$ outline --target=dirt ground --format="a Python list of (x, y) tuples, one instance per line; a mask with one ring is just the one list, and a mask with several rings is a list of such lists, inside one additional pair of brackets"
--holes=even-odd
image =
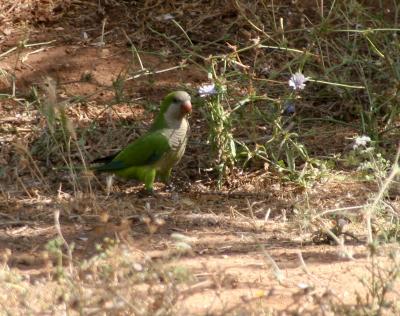
[[(48, 270), (47, 259), (43, 257), (47, 243), (59, 235), (54, 218), (55, 212), (60, 211), (61, 231), (67, 243), (75, 245), (73, 255), (75, 264), (88, 260), (98, 253), (96, 245), (103, 243), (105, 237), (114, 238), (138, 260), (166, 261), (169, 266), (186, 268), (194, 278), (190, 285), (182, 286), (176, 309), (178, 315), (261, 314), (253, 310), (264, 310), (266, 315), (274, 312), (306, 314), (323, 314), (324, 298), (352, 306), (358, 297), (367, 293), (361, 282), (370, 276), (371, 263), (366, 248), (365, 230), (360, 209), (348, 212), (353, 220), (345, 228), (353, 237), (347, 235), (344, 249), (331, 241), (323, 230), (318, 230), (315, 221), (320, 213), (329, 210), (365, 205), (369, 202), (379, 188), (373, 183), (360, 180), (352, 171), (340, 170), (306, 188), (281, 181), (276, 174), (267, 170), (256, 169), (233, 176), (220, 190), (215, 187), (215, 175), (205, 169), (207, 132), (205, 120), (194, 103), (194, 112), (191, 118), (192, 135), (185, 157), (173, 175), (174, 188), (171, 192), (158, 183), (156, 197), (140, 197), (141, 184), (115, 180), (111, 192), (107, 194), (105, 177), (79, 176), (78, 188), (70, 179), (70, 175), (56, 152), (48, 150), (44, 137), (46, 123), (36, 107), (30, 104), (32, 87), (41, 84), (46, 76), (56, 80), (58, 102), (73, 102), (66, 110), (79, 134), (84, 136), (85, 142), (82, 146), (86, 161), (111, 153), (125, 145), (144, 131), (152, 118), (155, 107), (166, 93), (181, 87), (194, 92), (198, 86), (207, 81), (207, 73), (198, 67), (190, 66), (161, 37), (141, 35), (143, 26), (139, 21), (128, 21), (123, 8), (104, 5), (105, 12), (98, 12), (97, 1), (70, 1), (68, 10), (36, 11), (35, 22), (25, 26), (10, 20), (0, 26), (0, 70), (13, 76), (1, 76), (0, 95), (15, 92), (15, 97), (0, 99), (0, 157), (1, 171), (0, 220), (0, 251), (9, 268), (25, 280), (33, 292), (52, 288), (51, 282), (39, 283)], [(331, 150), (344, 144), (356, 131), (346, 126), (332, 130), (329, 122), (314, 127), (324, 132), (307, 139), (315, 153), (324, 151), (323, 141), (332, 141)], [(137, 37), (132, 39), (139, 48), (142, 67), (154, 73), (145, 75), (122, 30)], [(120, 75), (125, 76), (123, 100), (116, 102), (113, 86)], [(153, 13), (147, 17), (164, 27), (156, 18), (167, 13), (172, 6)], [(178, 255), (179, 238), (191, 247)], [(323, 219), (321, 223), (332, 230), (335, 226), (333, 219)], [(208, 25), (202, 31), (216, 39), (220, 34), (209, 33), (214, 25)], [(386, 252), (377, 257), (381, 265), (388, 264)], [(106, 15), (105, 36), (101, 44), (102, 22)], [(202, 33), (192, 31), (192, 36), (200, 42)], [(2, 293), (1, 305), (7, 304), (7, 295)], [(11, 314), (24, 314), (9, 307)], [(72, 158), (79, 162), (78, 153)], [(146, 14), (137, 12), (137, 18)], [(394, 199), (393, 206), (400, 207)]]

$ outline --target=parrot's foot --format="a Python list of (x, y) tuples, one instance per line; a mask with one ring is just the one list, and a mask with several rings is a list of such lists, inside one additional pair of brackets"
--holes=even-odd
[(138, 196), (142, 198), (148, 197), (152, 197), (156, 196), (156, 194), (154, 190), (155, 189), (146, 189), (145, 188), (141, 189), (138, 193)]

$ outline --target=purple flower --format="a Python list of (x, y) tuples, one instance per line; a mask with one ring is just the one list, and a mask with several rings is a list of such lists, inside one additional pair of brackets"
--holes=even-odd
[(308, 78), (304, 76), (301, 72), (295, 72), (297, 73), (293, 74), (288, 82), (289, 86), (293, 88), (295, 90), (302, 90), (305, 88), (305, 84), (308, 80)]
[(357, 149), (359, 147), (366, 147), (367, 145), (367, 144), (371, 142), (371, 138), (369, 136), (363, 135), (361, 136), (357, 136), (354, 141), (353, 148), (353, 149)]
[(199, 96), (202, 97), (206, 97), (212, 95), (214, 95), (218, 93), (215, 87), (215, 84), (210, 84), (208, 85), (202, 85), (198, 90)]

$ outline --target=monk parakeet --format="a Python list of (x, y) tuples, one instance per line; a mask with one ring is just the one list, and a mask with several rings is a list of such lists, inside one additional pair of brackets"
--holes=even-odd
[(101, 162), (105, 164), (92, 168), (96, 171), (113, 173), (121, 177), (128, 179), (135, 179), (145, 183), (145, 187), (148, 192), (153, 192), (153, 184), (157, 176), (161, 181), (167, 182), (170, 176), (172, 167), (178, 163), (184, 154), (189, 132), (189, 124), (186, 116), (192, 111), (191, 99), (189, 93), (182, 91), (176, 91), (167, 95), (161, 103), (160, 111), (147, 133), (140, 137), (116, 154), (108, 157), (97, 159), (92, 162), (97, 163)]

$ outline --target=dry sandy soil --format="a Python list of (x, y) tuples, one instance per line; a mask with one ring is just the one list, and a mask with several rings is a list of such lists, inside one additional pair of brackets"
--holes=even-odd
[[(23, 26), (19, 21), (9, 20), (0, 27), (0, 69), (12, 76), (4, 75), (0, 84), (0, 93), (12, 94), (14, 81), (15, 97), (0, 99), (0, 153), (1, 173), (0, 218), (0, 248), (4, 269), (8, 268), (23, 279), (20, 286), (28, 289), (29, 306), (4, 286), (0, 290), (0, 304), (12, 314), (24, 314), (24, 309), (32, 314), (62, 314), (54, 306), (60, 304), (50, 292), (57, 289), (45, 251), (47, 242), (59, 236), (53, 213), (60, 211), (61, 231), (67, 243), (76, 245), (73, 254), (75, 266), (99, 253), (95, 245), (104, 243), (104, 237), (119, 239), (118, 248), (128, 252), (136, 262), (165, 262), (165, 266), (180, 267), (191, 275), (191, 281), (181, 284), (173, 313), (181, 315), (266, 314), (270, 312), (323, 314), (329, 302), (355, 306), (357, 294), (365, 298), (367, 290), (360, 280), (371, 278), (371, 263), (368, 252), (361, 208), (347, 211), (352, 222), (346, 226), (345, 248), (340, 247), (330, 240), (323, 228), (336, 229), (332, 218), (317, 215), (331, 209), (359, 206), (368, 203), (378, 189), (375, 184), (359, 180), (351, 171), (337, 171), (306, 189), (280, 180), (278, 176), (267, 169), (257, 169), (233, 175), (220, 191), (215, 186), (215, 174), (206, 170), (205, 162), (208, 154), (206, 124), (200, 110), (195, 109), (191, 121), (193, 135), (184, 159), (174, 174), (175, 189), (171, 192), (158, 184), (155, 197), (141, 197), (138, 193), (142, 186), (134, 182), (115, 181), (110, 194), (106, 193), (105, 178), (79, 175), (77, 183), (73, 182), (59, 154), (45, 138), (46, 123), (37, 106), (24, 100), (32, 100), (32, 86), (39, 86), (48, 75), (57, 81), (57, 97), (60, 102), (69, 102), (67, 113), (79, 135), (83, 137), (82, 149), (86, 161), (111, 153), (139, 135), (148, 125), (153, 115), (152, 111), (166, 92), (182, 87), (193, 92), (200, 84), (207, 81), (207, 74), (196, 66), (185, 67), (185, 62), (162, 37), (147, 34), (144, 24), (133, 19), (145, 17), (167, 29), (157, 18), (172, 9), (155, 7), (153, 13), (139, 12), (129, 22), (121, 7), (102, 7), (106, 12), (99, 12), (98, 2), (70, 1), (69, 7), (36, 11), (31, 24)], [(346, 127), (333, 129), (327, 122), (308, 142), (317, 153), (327, 149), (319, 145), (330, 140), (332, 151), (356, 131)], [(139, 48), (143, 67), (153, 72), (168, 70), (144, 76), (138, 59), (133, 55), (122, 29)], [(125, 76), (123, 100), (115, 101), (115, 91), (112, 87), (118, 76)], [(53, 307), (32, 298), (40, 291), (46, 292)], [(375, 258), (382, 266), (390, 263), (386, 258), (389, 247)], [(102, 20), (106, 15), (104, 46), (101, 42)], [(190, 34), (201, 43), (201, 31)], [(101, 314), (100, 310), (93, 309), (82, 314)], [(73, 148), (72, 159), (79, 162), (79, 156)], [(109, 314), (130, 314), (110, 309)], [(203, 30), (206, 35), (213, 26), (206, 25)], [(218, 38), (218, 34), (208, 33), (213, 38)], [(199, 21), (194, 9), (194, 20)]]

